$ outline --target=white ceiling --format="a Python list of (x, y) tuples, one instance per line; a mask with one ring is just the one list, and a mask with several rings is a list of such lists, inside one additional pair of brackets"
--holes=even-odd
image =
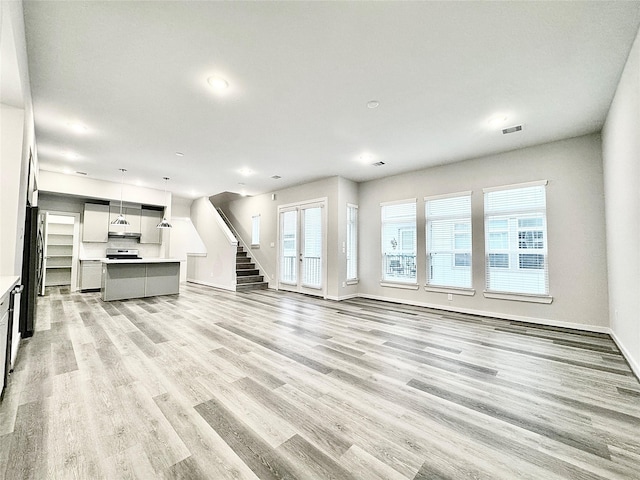
[[(258, 194), (336, 174), (359, 181), (600, 131), (640, 21), (640, 2), (140, 2), (24, 1), (29, 65), (41, 169), (83, 171), (93, 178), (120, 181), (119, 167), (128, 169), (125, 181), (163, 189), (163, 176), (171, 177), (169, 189), (181, 196), (202, 196), (227, 191)], [(486, 122), (497, 112), (509, 117), (503, 126), (524, 124), (524, 131), (506, 136)], [(231, 85), (221, 96), (206, 84), (211, 75), (223, 76)], [(88, 129), (80, 135), (69, 130), (69, 122), (82, 122)], [(73, 162), (62, 156), (69, 150), (79, 156)], [(255, 172), (248, 177), (237, 172), (242, 166)], [(381, 102), (377, 109), (366, 108), (369, 100)], [(363, 152), (373, 155), (364, 163), (358, 159)], [(381, 168), (369, 165), (375, 161), (386, 162)]]

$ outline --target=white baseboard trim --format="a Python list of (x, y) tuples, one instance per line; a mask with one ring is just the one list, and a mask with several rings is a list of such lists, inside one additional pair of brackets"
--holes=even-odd
[(609, 327), (581, 324), (556, 320), (492, 312), (463, 308), (451, 307), (444, 305), (404, 300), (400, 301), (396, 299), (382, 296), (366, 294), (357, 295), (362, 298), (385, 301), (389, 302), (431, 308), (439, 310), (489, 317), (530, 323), (534, 324), (558, 327), (600, 333), (610, 334)]
[(612, 338), (624, 357), (625, 357), (633, 372), (640, 382), (640, 365), (634, 358), (624, 344), (618, 337), (612, 329), (609, 329), (609, 334)]
[(235, 293), (235, 286), (231, 287), (224, 285), (207, 282), (202, 281), (193, 279), (187, 279), (188, 284), (189, 283), (193, 283), (201, 285), (210, 287), (217, 288), (229, 291), (234, 291)]
[(355, 293), (354, 294), (350, 294), (341, 296), (327, 296), (326, 299), (336, 301), (340, 301), (359, 297), (359, 294)]

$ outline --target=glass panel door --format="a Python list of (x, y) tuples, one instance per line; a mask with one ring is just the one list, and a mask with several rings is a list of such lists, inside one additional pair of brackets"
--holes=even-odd
[(297, 209), (286, 211), (280, 211), (280, 218), (280, 283), (297, 285), (298, 281), (298, 262), (296, 261), (298, 256), (298, 213)]
[(324, 260), (326, 221), (324, 213), (324, 202), (312, 202), (314, 203), (292, 205), (279, 209), (279, 288), (297, 292), (325, 296), (326, 266)]
[(302, 263), (301, 267), (302, 273), (302, 285), (307, 287), (318, 288), (322, 287), (322, 207), (301, 208), (302, 227), (303, 235), (302, 234), (303, 243), (301, 251), (301, 255)]

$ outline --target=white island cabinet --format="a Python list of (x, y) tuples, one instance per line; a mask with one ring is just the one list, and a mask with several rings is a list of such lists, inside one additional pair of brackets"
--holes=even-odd
[(179, 294), (180, 263), (179, 259), (104, 259), (102, 263), (102, 286), (101, 290), (102, 300), (107, 301), (175, 294)]
[(100, 259), (84, 259), (80, 261), (81, 265), (80, 288), (81, 291), (99, 290), (101, 289), (102, 264)]

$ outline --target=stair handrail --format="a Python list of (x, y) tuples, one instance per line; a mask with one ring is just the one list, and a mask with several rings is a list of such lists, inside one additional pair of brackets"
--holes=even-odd
[[(251, 253), (251, 257), (253, 261), (257, 264), (259, 271), (264, 272), (264, 276), (269, 280), (272, 278), (267, 273), (268, 271), (261, 264), (254, 254), (252, 250), (242, 238), (221, 208), (215, 207), (219, 214), (225, 221), (229, 227), (234, 233), (238, 240), (247, 251)], [(271, 283), (268, 280), (267, 283)]]

